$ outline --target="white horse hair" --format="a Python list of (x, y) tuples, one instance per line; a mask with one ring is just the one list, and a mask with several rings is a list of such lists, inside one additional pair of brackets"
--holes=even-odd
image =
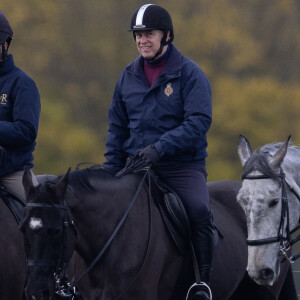
[[(298, 225), (300, 213), (300, 202), (297, 195), (300, 195), (300, 148), (295, 146), (289, 146), (290, 136), (285, 143), (268, 144), (256, 151), (252, 152), (250, 145), (245, 137), (241, 136), (238, 147), (238, 152), (243, 168), (243, 179), (242, 186), (238, 194), (237, 199), (246, 214), (248, 231), (248, 241), (264, 241), (273, 237), (278, 237), (282, 210), (282, 186), (286, 185), (286, 193), (288, 201), (288, 208), (289, 218), (285, 216), (282, 228), (286, 231), (287, 221), (290, 229), (294, 228)], [(268, 243), (262, 243), (258, 245), (248, 245), (248, 260), (247, 269), (249, 276), (253, 278), (258, 284), (264, 284), (273, 285), (278, 278), (280, 271), (280, 266), (282, 259), (280, 255), (280, 241)], [(279, 177), (280, 172), (284, 173), (285, 180)], [(286, 259), (284, 263), (290, 263)]]

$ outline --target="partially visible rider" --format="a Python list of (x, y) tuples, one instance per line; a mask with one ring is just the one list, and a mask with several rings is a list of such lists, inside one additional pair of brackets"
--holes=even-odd
[[(0, 185), (23, 200), (25, 200), (25, 193), (22, 181), (24, 170), (26, 168), (32, 169), (34, 165), (34, 161), (33, 152), (35, 148), (38, 129), (41, 106), (39, 92), (33, 80), (21, 70), (15, 66), (13, 56), (7, 53), (13, 37), (13, 32), (9, 22), (3, 12), (0, 12), (0, 143), (2, 155), (0, 167)], [(34, 185), (38, 183), (37, 182), (32, 172)]]
[(209, 204), (209, 197), (206, 179), (206, 166), (205, 162), (207, 143), (206, 134), (210, 127), (212, 119), (211, 88), (208, 80), (203, 71), (190, 59), (182, 55), (172, 43), (174, 38), (174, 32), (171, 17), (165, 9), (157, 5), (147, 4), (139, 8), (133, 15), (130, 28), (140, 55), (124, 69), (117, 82), (109, 112), (109, 126), (107, 139), (104, 168), (115, 174), (125, 166), (127, 158), (131, 158), (140, 150), (140, 155), (147, 163), (151, 163), (159, 177), (175, 191), (181, 198), (185, 206), (192, 225), (192, 239), (203, 284), (193, 287), (193, 295), (188, 299), (211, 299), (209, 286), (211, 274), (214, 242), (213, 236), (214, 230), (212, 213)]

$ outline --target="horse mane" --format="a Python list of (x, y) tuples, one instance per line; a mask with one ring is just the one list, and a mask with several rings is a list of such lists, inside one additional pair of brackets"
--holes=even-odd
[[(68, 181), (70, 186), (76, 186), (76, 189), (82, 190), (84, 193), (84, 191), (88, 191), (92, 192), (96, 190), (95, 189), (92, 184), (91, 186), (90, 180), (91, 178), (95, 178), (101, 180), (112, 180), (116, 179), (109, 171), (105, 169), (100, 165), (96, 164), (86, 168), (80, 169), (78, 168), (82, 165), (81, 163), (76, 166), (75, 170), (74, 170), (70, 172)], [(57, 176), (54, 180), (52, 179), (49, 180), (44, 183), (46, 184), (56, 183), (65, 175), (63, 174), (62, 174)]]

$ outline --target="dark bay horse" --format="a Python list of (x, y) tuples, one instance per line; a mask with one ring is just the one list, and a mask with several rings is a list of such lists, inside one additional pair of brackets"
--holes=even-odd
[[(20, 200), (15, 199), (13, 195), (12, 197), (3, 187), (0, 187), (0, 300), (25, 300), (24, 290), (27, 276), (27, 261), (23, 235), (19, 228), (19, 223), (22, 212), (22, 208), (25, 204)], [(85, 267), (82, 261), (78, 256), (74, 255), (72, 259), (72, 268), (68, 268), (68, 274), (72, 274), (75, 272), (75, 268), (81, 270)], [(89, 285), (86, 279), (81, 286), (84, 288)], [(76, 261), (76, 267), (74, 264)]]
[(23, 234), (19, 230), (17, 221), (3, 199), (0, 196), (0, 299), (6, 299), (19, 300), (23, 299), (23, 293), (26, 280), (27, 268), (26, 263), (26, 259)]
[[(186, 261), (177, 248), (165, 226), (158, 208), (151, 200), (146, 183), (141, 187), (139, 194), (136, 194), (141, 180), (140, 176), (132, 174), (119, 178), (113, 177), (100, 168), (88, 168), (71, 172), (34, 187), (28, 172), (24, 174), (23, 182), (27, 196), (27, 202), (21, 226), (26, 240), (28, 260), (35, 266), (29, 269), (26, 291), (28, 299), (48, 300), (54, 298), (55, 280), (70, 258), (74, 250), (78, 252), (88, 266), (92, 266), (88, 274), (91, 288), (89, 297), (82, 291), (82, 298), (92, 300), (184, 300), (188, 285), (193, 281), (182, 284), (177, 280), (180, 276), (188, 279), (183, 270)], [(231, 181), (222, 181), (208, 184), (216, 225), (219, 229), (219, 242), (215, 250), (212, 283), (213, 300), (243, 300), (294, 299), (280, 295), (291, 287), (287, 284), (293, 279), (287, 275), (291, 274), (287, 267), (282, 269), (280, 278), (273, 287), (258, 286), (246, 276), (247, 254), (247, 227), (243, 211), (237, 203), (236, 196), (242, 183)], [(94, 258), (102, 254), (100, 261), (95, 262)], [(129, 211), (133, 199), (137, 199)], [(129, 212), (125, 220), (124, 212)], [(110, 240), (109, 246), (102, 248)]]

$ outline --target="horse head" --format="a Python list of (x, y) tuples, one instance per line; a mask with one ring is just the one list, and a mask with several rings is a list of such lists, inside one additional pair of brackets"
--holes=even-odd
[(36, 299), (43, 300), (53, 299), (57, 286), (65, 275), (65, 270), (67, 263), (70, 259), (73, 252), (76, 238), (76, 234), (74, 234), (74, 228), (68, 207), (64, 199), (68, 184), (68, 178), (69, 172), (56, 182), (45, 182), (35, 187), (32, 182), (30, 172), (26, 170), (23, 177), (23, 184), (25, 189), (27, 201), (20, 227), (24, 235), (25, 241), (28, 264), (28, 278), (25, 292), (28, 299), (32, 300)]
[(300, 155), (300, 148), (293, 146), (289, 146), (290, 136), (285, 143), (279, 143), (266, 145), (258, 151), (252, 152), (250, 145), (245, 137), (240, 136), (238, 152), (243, 167), (242, 186), (237, 196), (237, 200), (245, 212), (247, 220), (248, 236), (248, 259), (247, 270), (250, 276), (259, 284), (264, 284), (273, 285), (278, 278), (280, 271), (280, 264), (283, 260), (283, 256), (287, 257), (288, 253), (287, 248), (291, 246), (290, 229), (297, 226), (299, 218), (299, 187), (300, 183), (297, 174), (300, 170), (300, 163), (295, 167), (295, 160), (299, 161)]

